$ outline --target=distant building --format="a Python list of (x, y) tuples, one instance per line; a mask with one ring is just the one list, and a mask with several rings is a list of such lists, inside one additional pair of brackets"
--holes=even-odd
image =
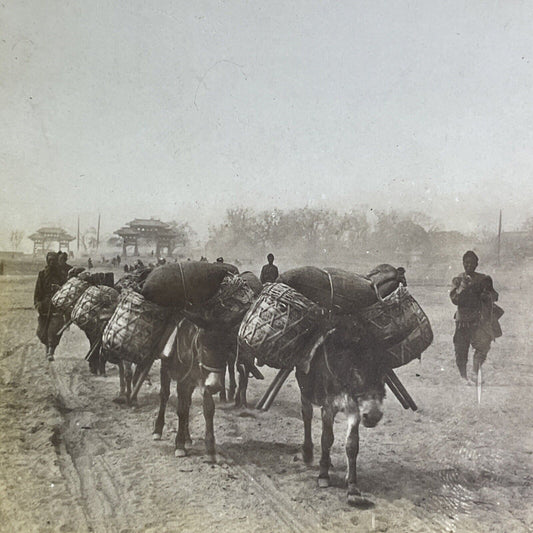
[(177, 232), (168, 224), (161, 221), (152, 217), (151, 219), (135, 219), (129, 222), (123, 227), (113, 232), (122, 238), (122, 256), (127, 257), (127, 248), (133, 246), (133, 255), (139, 256), (139, 244), (143, 241), (155, 244), (155, 255), (160, 256), (162, 252), (166, 250), (167, 255), (170, 256), (175, 246), (179, 236)]
[(44, 227), (41, 228), (27, 238), (33, 241), (33, 254), (35, 255), (39, 252), (44, 253), (50, 250), (56, 251), (59, 250), (63, 251), (64, 249), (69, 253), (69, 243), (76, 239), (61, 228), (55, 227)]

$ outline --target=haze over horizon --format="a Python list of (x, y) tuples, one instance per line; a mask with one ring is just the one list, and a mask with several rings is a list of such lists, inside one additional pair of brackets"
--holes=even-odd
[(525, 2), (409, 1), (390, 2), (338, 1), (204, 2), (120, 0), (109, 2), (9, 0), (0, 6), (3, 30), (0, 46), (2, 121), (0, 157), (1, 212), (0, 249), (9, 249), (9, 231), (20, 228), (28, 235), (43, 225), (60, 225), (74, 233), (78, 214), (84, 227), (94, 226), (101, 212), (103, 235), (136, 218), (188, 221), (203, 239), (209, 224), (220, 222), (227, 207), (243, 206), (257, 210), (326, 207), (342, 211), (354, 208), (426, 212), (445, 229), (473, 232), (485, 227), (497, 229), (498, 211), (503, 209), (504, 229), (518, 229), (533, 212), (533, 31), (533, 6)]

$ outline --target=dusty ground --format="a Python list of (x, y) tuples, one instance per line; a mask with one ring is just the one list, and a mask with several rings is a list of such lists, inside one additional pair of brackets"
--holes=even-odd
[[(410, 285), (411, 291), (428, 313), (435, 333), (435, 342), (424, 355), (422, 363), (413, 362), (397, 372), (420, 408), (416, 413), (405, 411), (391, 393), (385, 401), (385, 417), (375, 430), (362, 428), (359, 461), (359, 486), (376, 504), (363, 510), (346, 505), (342, 480), (344, 473), (344, 418), (339, 415), (333, 452), (334, 486), (324, 490), (316, 487), (317, 468), (303, 465), (299, 450), (303, 436), (296, 383), (291, 376), (270, 411), (238, 410), (217, 401), (216, 424), (218, 464), (204, 463), (203, 420), (199, 396), (194, 397), (191, 432), (194, 440), (191, 456), (178, 460), (173, 453), (176, 421), (174, 394), (171, 398), (163, 440), (153, 443), (151, 433), (158, 405), (158, 363), (151, 372), (152, 384), (143, 386), (137, 408), (120, 407), (111, 401), (118, 391), (118, 373), (110, 366), (108, 378), (92, 377), (83, 358), (89, 343), (74, 325), (64, 336), (53, 365), (45, 362), (44, 349), (34, 336), (36, 317), (31, 305), (34, 277), (1, 277), (0, 287), (0, 531), (189, 532), (211, 531), (258, 532), (370, 531), (409, 532), (443, 531), (472, 532), (533, 532), (533, 442), (532, 427), (533, 349), (530, 322), (533, 289), (532, 276), (519, 271), (504, 276), (503, 270), (495, 275), (505, 313), (502, 322), (505, 336), (496, 343), (485, 366), (486, 385), (481, 405), (477, 405), (475, 389), (460, 382), (454, 365), (451, 343), (453, 309), (447, 298), (446, 278), (438, 285), (422, 279)], [(252, 404), (260, 398), (268, 383), (251, 381), (249, 396)], [(319, 414), (315, 411), (315, 457), (319, 456)], [(266, 378), (273, 378), (274, 370), (265, 369)]]

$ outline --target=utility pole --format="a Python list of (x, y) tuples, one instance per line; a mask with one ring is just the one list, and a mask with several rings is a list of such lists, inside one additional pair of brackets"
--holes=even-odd
[(101, 217), (99, 213), (98, 218), (97, 229), (96, 246), (96, 250), (98, 250), (100, 237), (100, 223)]
[(77, 227), (77, 250), (79, 256), (80, 240), (80, 218), (78, 214)]

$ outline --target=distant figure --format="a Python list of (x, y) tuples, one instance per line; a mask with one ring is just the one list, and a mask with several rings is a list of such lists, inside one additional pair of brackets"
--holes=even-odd
[(51, 302), (53, 296), (63, 283), (63, 276), (58, 263), (58, 254), (53, 252), (49, 252), (46, 257), (46, 267), (39, 272), (34, 293), (34, 306), (38, 312), (38, 322), (37, 335), (40, 341), (45, 345), (48, 361), (53, 361), (55, 349), (59, 343), (60, 337), (58, 334), (64, 323), (63, 314), (54, 309)]
[(492, 279), (487, 275), (475, 272), (478, 265), (478, 256), (470, 250), (464, 254), (463, 259), (464, 273), (452, 279), (452, 288), (450, 292), (451, 301), (458, 307), (454, 316), (456, 324), (455, 333), (453, 339), (456, 361), (461, 377), (471, 384), (475, 382), (468, 379), (467, 372), (468, 353), (470, 345), (474, 348), (473, 363), (473, 372), (477, 379), (478, 371), (484, 362), (490, 349), (491, 342), (502, 334), (498, 319), (503, 315), (503, 310), (493, 302), (498, 301), (498, 293), (494, 290)]
[(224, 261), (223, 257), (218, 257), (216, 260), (217, 263), (224, 263)]
[(128, 273), (129, 271), (129, 267), (127, 263), (125, 263), (123, 268), (125, 273)]
[(58, 259), (58, 267), (62, 277), (62, 284), (66, 282), (68, 278), (68, 273), (73, 267), (67, 263), (68, 255), (66, 252), (61, 252), (61, 251), (57, 253)]
[(121, 262), (121, 258), (120, 255), (117, 255), (116, 258), (116, 262), (117, 266), (121, 267), (120, 266)]
[(273, 264), (274, 260), (274, 256), (271, 252), (267, 256), (268, 264), (264, 265), (261, 270), (260, 279), (261, 283), (275, 282), (279, 275), (278, 268)]
[(137, 259), (134, 264), (133, 266), (133, 270), (140, 270), (144, 268), (145, 268), (145, 266), (141, 259)]
[(205, 256), (201, 256), (200, 261), (201, 262), (207, 262), (208, 260)]
[(88, 269), (94, 268), (93, 267), (93, 263), (91, 258), (89, 256), (88, 261)]
[(4, 261), (2, 261), (4, 260), (0, 261), (0, 275), (3, 275), (4, 273)]

